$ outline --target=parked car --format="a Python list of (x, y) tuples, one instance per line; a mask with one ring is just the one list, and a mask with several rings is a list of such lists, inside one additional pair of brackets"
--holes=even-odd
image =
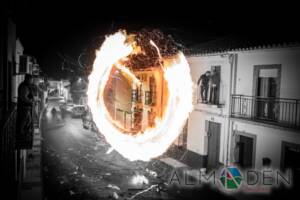
[(71, 116), (75, 118), (78, 117), (82, 117), (82, 116), (84, 113), (86, 109), (86, 106), (82, 105), (74, 105), (71, 110)]

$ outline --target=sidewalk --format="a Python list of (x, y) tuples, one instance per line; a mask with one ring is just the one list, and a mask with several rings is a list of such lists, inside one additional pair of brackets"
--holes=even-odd
[[(23, 181), (22, 183), (21, 194), (21, 200), (42, 200), (43, 198), (43, 185), (42, 176), (41, 149), (41, 145), (42, 141), (41, 132), (40, 128), (34, 128), (33, 148), (29, 150), (27, 150), (26, 155), (26, 168)], [(40, 127), (41, 122), (42, 113), (39, 120), (39, 125)]]

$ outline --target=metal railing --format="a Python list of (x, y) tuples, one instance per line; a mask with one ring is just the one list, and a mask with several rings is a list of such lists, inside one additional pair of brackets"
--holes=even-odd
[(284, 127), (296, 128), (299, 129), (300, 127), (300, 99), (275, 98), (269, 97), (268, 98), (264, 97), (253, 96), (241, 95), (231, 95), (231, 117), (236, 117), (241, 118), (273, 124)]
[[(16, 125), (17, 115), (17, 107), (16, 105), (6, 118), (4, 123), (1, 124), (0, 147), (0, 159), (1, 167), (0, 167), (2, 175), (1, 176), (3, 180), (10, 187), (15, 191), (16, 199), (19, 194), (23, 176), (24, 163), (20, 160), (25, 158), (20, 156), (20, 151), (15, 149), (16, 137), (16, 129), (17, 123)], [(39, 121), (39, 117), (41, 113), (43, 106), (43, 102), (37, 102), (33, 109), (33, 115), (37, 115), (33, 119), (35, 124), (38, 125)]]
[(15, 165), (16, 164), (15, 157), (15, 140), (16, 120), (16, 106), (10, 113), (8, 117), (2, 127), (1, 132), (0, 142), (1, 146), (0, 154), (1, 172), (3, 176), (1, 176), (6, 182), (6, 184), (11, 185), (9, 186), (13, 185), (16, 180), (16, 176)]
[(11, 152), (13, 155), (14, 149), (14, 141), (16, 122), (16, 106), (10, 114), (3, 126), (1, 133), (1, 163), (4, 164), (3, 160), (8, 160)]

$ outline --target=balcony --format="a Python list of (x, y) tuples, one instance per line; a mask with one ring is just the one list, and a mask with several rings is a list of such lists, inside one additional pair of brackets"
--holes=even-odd
[(268, 124), (273, 124), (278, 126), (291, 128), (300, 129), (300, 99), (274, 98), (269, 98), (253, 96), (241, 95), (231, 95), (231, 117), (237, 118), (241, 118), (253, 121), (262, 122)]

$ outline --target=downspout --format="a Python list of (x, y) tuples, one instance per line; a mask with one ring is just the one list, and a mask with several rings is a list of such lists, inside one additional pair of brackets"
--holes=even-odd
[(227, 136), (227, 142), (226, 161), (226, 165), (227, 167), (230, 163), (230, 158), (229, 160), (230, 154), (230, 149), (231, 145), (230, 145), (232, 129), (231, 114), (231, 95), (235, 93), (236, 87), (236, 78), (237, 60), (237, 54), (232, 54), (231, 52), (228, 57), (230, 65), (230, 78), (229, 89), (230, 93), (229, 100), (228, 104), (229, 104), (228, 108), (229, 113), (228, 113)]

